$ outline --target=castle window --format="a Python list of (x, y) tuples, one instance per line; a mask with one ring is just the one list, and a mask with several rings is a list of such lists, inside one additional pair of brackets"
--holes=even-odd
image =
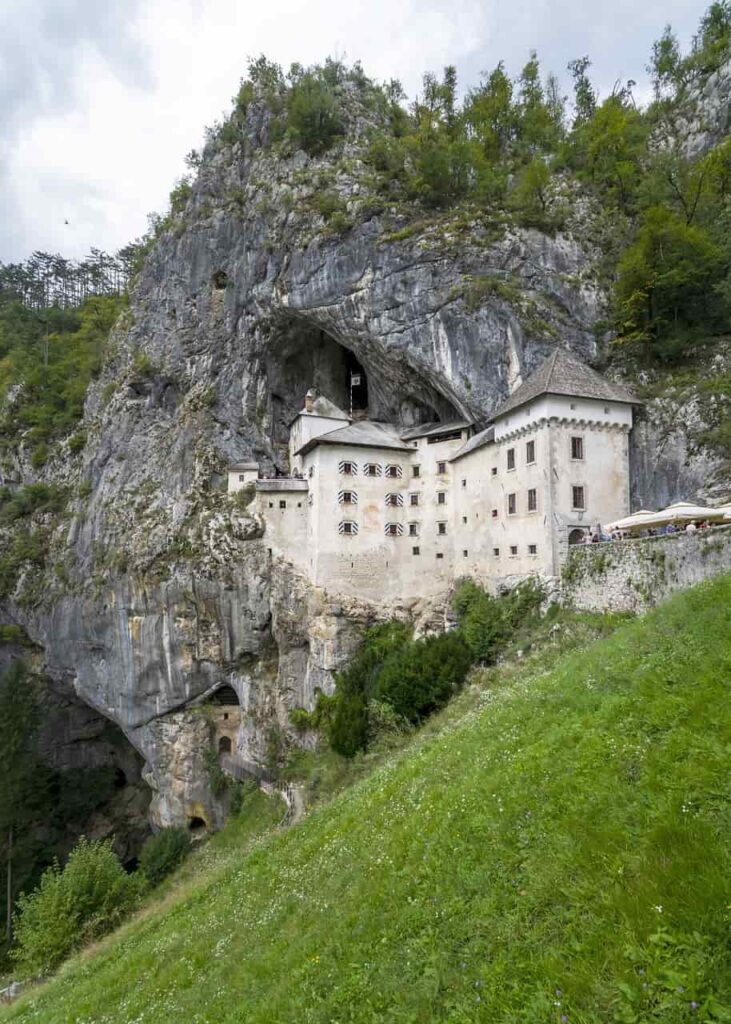
[(268, 504), (269, 508), (272, 509), (274, 508), (274, 502), (272, 501), (271, 500)]
[(410, 506), (419, 506), (419, 493), (411, 493), (409, 496)]
[(468, 557), (468, 550), (463, 550), (463, 557), (466, 558)]
[(402, 524), (398, 523), (388, 523), (385, 527), (385, 532), (386, 536), (395, 537), (401, 536), (403, 533), (403, 528)]
[(531, 464), (535, 463), (535, 440), (530, 441), (526, 442), (526, 463)]
[(446, 492), (440, 491), (437, 496), (437, 501), (439, 505), (446, 505)]
[(586, 506), (585, 503), (585, 490), (583, 486), (572, 486), (572, 508), (576, 510), (584, 510)]
[(497, 476), (498, 471), (497, 467), (492, 467), (491, 471), (491, 475), (493, 476)]
[(382, 474), (382, 468), (380, 464), (374, 463), (368, 463), (364, 465), (364, 474), (369, 477), (380, 477)]
[(347, 490), (339, 491), (338, 498), (339, 504), (354, 505), (358, 503), (358, 498), (355, 492)]
[(385, 504), (389, 507), (403, 507), (404, 502), (402, 493), (390, 493), (385, 496)]
[(280, 500), (279, 503), (279, 508), (282, 509), (286, 509), (287, 505), (287, 504), (286, 500)]
[(244, 474), (239, 474), (239, 482), (243, 482), (245, 481), (245, 477)]
[(528, 551), (529, 555), (533, 555), (533, 556), (537, 555), (537, 545), (535, 544), (529, 544), (528, 547)]
[(517, 497), (515, 492), (508, 494), (507, 499), (507, 515), (513, 515), (516, 513), (517, 503)]
[(464, 488), (466, 488), (467, 482), (467, 480), (462, 478), (461, 485)]
[(415, 465), (413, 466), (412, 467), (412, 475), (415, 479), (416, 478), (420, 477), (420, 467), (419, 465)]
[(494, 547), (493, 550), (493, 556), (495, 557), (499, 557), (500, 551), (499, 547)]
[(579, 436), (571, 436), (571, 458), (574, 460), (584, 460), (584, 448), (583, 437)]
[(358, 531), (358, 524), (352, 521), (342, 521), (339, 525), (338, 530), (339, 534), (346, 535), (357, 535)]
[(310, 466), (309, 469), (308, 474), (311, 479), (314, 475), (314, 466)]
[(446, 535), (447, 531), (447, 522), (439, 522), (437, 525), (437, 529), (438, 535)]
[(498, 509), (492, 509), (491, 514), (491, 515), (493, 519), (498, 518)]
[(387, 477), (392, 478), (401, 478), (403, 473), (401, 465), (392, 464), (386, 466), (385, 473)]
[(609, 414), (610, 410), (610, 407), (608, 406), (604, 406), (604, 414)]
[(467, 524), (468, 520), (467, 516), (462, 516), (462, 522), (465, 526)]
[(518, 553), (518, 549), (517, 545), (511, 545), (510, 548), (510, 553), (511, 557), (515, 557)]
[(441, 475), (446, 473), (446, 462), (438, 462), (437, 467), (437, 472)]
[(414, 523), (409, 523), (409, 536), (418, 536), (418, 524)]
[(537, 510), (537, 492), (535, 488), (533, 488), (528, 490), (527, 494), (528, 500), (528, 511), (533, 512)]
[(414, 546), (413, 548), (412, 546), (412, 555), (417, 556), (420, 554), (420, 549), (418, 546)]
[(344, 475), (357, 475), (357, 466), (354, 462), (347, 460), (339, 462), (338, 468), (340, 473)]
[(436, 553), (436, 559), (440, 560), (444, 558), (443, 553)]
[(507, 470), (515, 470), (515, 449), (513, 448), (508, 449), (506, 454), (507, 458)]

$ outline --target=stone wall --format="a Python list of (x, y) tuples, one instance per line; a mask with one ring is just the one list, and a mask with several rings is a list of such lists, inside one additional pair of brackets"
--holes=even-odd
[(564, 600), (578, 608), (589, 610), (642, 612), (666, 599), (672, 593), (724, 572), (731, 572), (731, 527), (717, 527), (706, 531), (608, 543), (573, 548), (563, 569), (562, 590)]

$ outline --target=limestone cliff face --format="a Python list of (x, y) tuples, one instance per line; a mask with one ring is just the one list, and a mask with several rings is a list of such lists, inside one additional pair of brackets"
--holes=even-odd
[[(243, 709), (240, 754), (262, 759), (274, 729), (286, 735), (290, 707), (311, 705), (317, 690), (332, 686), (332, 672), (353, 650), (364, 625), (380, 614), (414, 615), (426, 629), (441, 608), (373, 608), (314, 591), (286, 567), (270, 563), (262, 523), (221, 490), (230, 460), (257, 459), (265, 470), (285, 466), (287, 426), (312, 383), (345, 406), (347, 370), (359, 364), (367, 375), (371, 416), (410, 422), (465, 414), (482, 420), (558, 342), (590, 360), (597, 354), (594, 330), (605, 300), (593, 274), (595, 253), (583, 245), (579, 231), (555, 236), (496, 227), (485, 217), (444, 214), (419, 225), (369, 198), (366, 169), (359, 157), (358, 127), (334, 154), (315, 160), (301, 152), (277, 154), (267, 145), (267, 112), (251, 104), (245, 141), (233, 147), (209, 146), (186, 209), (178, 212), (151, 252), (133, 293), (130, 308), (115, 332), (113, 356), (89, 395), (84, 424), (89, 439), (81, 458), (53, 463), (48, 472), (85, 490), (52, 540), (53, 557), (62, 567), (29, 602), (21, 584), (9, 611), (44, 648), (48, 671), (121, 728), (146, 761), (146, 777), (153, 787), (152, 819), (157, 825), (200, 819), (217, 825), (225, 808), (211, 793), (203, 757), (212, 740), (204, 718), (190, 708), (224, 682), (235, 688)], [(656, 499), (649, 461), (639, 452), (636, 461), (643, 503)], [(682, 452), (672, 493), (664, 490), (659, 501), (686, 495)], [(334, 224), (319, 213), (325, 193), (343, 214)], [(651, 429), (642, 444), (652, 449)]]

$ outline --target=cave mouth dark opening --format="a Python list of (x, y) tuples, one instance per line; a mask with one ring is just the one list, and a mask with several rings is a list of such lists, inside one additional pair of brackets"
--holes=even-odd
[(231, 738), (227, 736), (224, 736), (219, 739), (218, 750), (219, 754), (231, 754), (232, 750), (232, 745)]
[(311, 387), (349, 414), (356, 419), (366, 418), (410, 427), (426, 423), (445, 422), (461, 418), (461, 414), (450, 400), (438, 390), (423, 373), (411, 367), (398, 352), (376, 343), (351, 347), (338, 341), (325, 331), (297, 317), (288, 315), (275, 326), (265, 358), (265, 368), (268, 385), (270, 436), (275, 446), (287, 446), (291, 421), (303, 409), (305, 393)]
[(219, 706), (234, 707), (239, 707), (239, 700), (235, 690), (230, 685), (226, 684), (215, 691), (211, 698), (212, 703)]
[(188, 830), (194, 834), (199, 834), (206, 831), (207, 828), (206, 823), (203, 819), (197, 816), (193, 816), (188, 819)]

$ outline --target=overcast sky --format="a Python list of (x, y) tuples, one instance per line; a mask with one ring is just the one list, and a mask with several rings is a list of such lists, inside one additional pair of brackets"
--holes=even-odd
[(669, 21), (687, 46), (708, 0), (613, 0), (608, 5), (589, 0), (256, 0), (0, 0), (0, 261), (21, 260), (37, 248), (79, 258), (92, 246), (114, 251), (146, 230), (146, 213), (164, 210), (172, 184), (185, 171), (183, 156), (203, 141), (203, 128), (227, 110), (249, 57), (262, 53), (284, 65), (322, 61), (328, 54), (362, 62), (367, 73), (380, 80), (398, 77), (412, 97), (418, 90), (422, 72), (455, 63), (463, 88), (477, 83), (481, 73), (503, 59), (511, 75), (519, 71), (531, 48), (537, 48), (544, 69), (563, 74), (568, 60), (586, 54), (592, 58), (594, 82), (605, 95), (616, 79), (634, 78), (647, 95), (646, 65), (652, 42)]

